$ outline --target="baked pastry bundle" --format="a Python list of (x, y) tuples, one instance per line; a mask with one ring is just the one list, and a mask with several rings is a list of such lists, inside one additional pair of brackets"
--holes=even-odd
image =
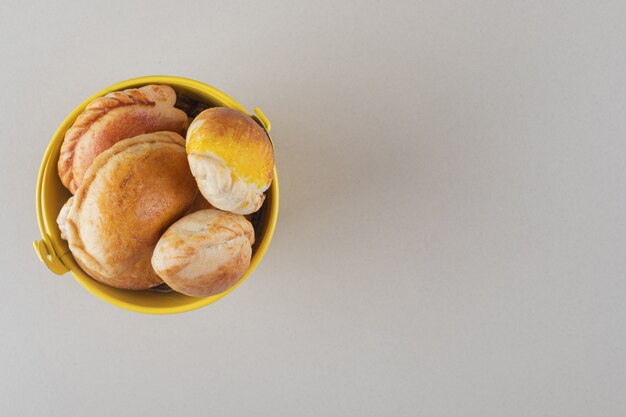
[(91, 276), (101, 282), (118, 288), (133, 289), (146, 289), (163, 282), (152, 268), (150, 262), (153, 250), (164, 229), (179, 218), (188, 208), (196, 197), (197, 189), (187, 163), (183, 137), (174, 132), (155, 132), (121, 141), (99, 155), (87, 171), (81, 185), (58, 221), (65, 233), (71, 251), (79, 265)]
[(260, 209), (264, 199), (263, 193), (271, 183), (274, 163), (272, 145), (265, 131), (248, 116), (238, 111), (224, 108), (212, 108), (202, 111), (191, 124), (185, 141), (181, 135), (187, 126), (187, 114), (175, 107), (177, 95), (171, 87), (163, 85), (149, 85), (141, 88), (112, 93), (91, 102), (65, 135), (58, 166), (63, 184), (74, 194), (62, 208), (57, 221), (75, 259), (86, 273), (100, 282), (118, 288), (133, 290), (145, 290), (165, 283), (174, 290), (193, 297), (205, 297), (226, 291), (238, 282), (248, 269), (255, 237), (253, 225), (242, 214), (252, 213)]
[(98, 155), (119, 141), (142, 134), (160, 131), (171, 131), (182, 134), (187, 127), (188, 121), (186, 113), (174, 107), (177, 95), (169, 85), (148, 85), (137, 89), (131, 89), (110, 93), (91, 102), (66, 133), (61, 149), (58, 164), (59, 175), (64, 185), (73, 193), (78, 189), (87, 170)]

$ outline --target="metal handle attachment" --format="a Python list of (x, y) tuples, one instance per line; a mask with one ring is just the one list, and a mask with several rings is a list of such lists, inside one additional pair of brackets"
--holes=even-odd
[(44, 240), (34, 241), (34, 248), (40, 260), (54, 273), (58, 275), (61, 275), (69, 271), (69, 270), (62, 261), (55, 253), (54, 249), (50, 250), (51, 245)]
[(258, 106), (254, 110), (255, 115), (250, 116), (261, 124), (268, 133), (270, 132), (271, 128), (271, 124), (269, 120), (264, 114)]

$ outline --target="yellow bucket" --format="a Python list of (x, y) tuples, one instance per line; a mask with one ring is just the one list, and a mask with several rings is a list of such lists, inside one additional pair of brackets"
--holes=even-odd
[[(36, 193), (36, 206), (38, 222), (43, 240), (34, 241), (35, 250), (41, 261), (54, 273), (60, 275), (70, 271), (79, 283), (96, 296), (114, 305), (137, 312), (155, 314), (170, 314), (190, 311), (210, 304), (224, 297), (245, 280), (257, 266), (267, 251), (276, 226), (279, 206), (279, 188), (276, 170), (272, 184), (266, 194), (266, 199), (263, 206), (250, 266), (243, 278), (232, 288), (220, 294), (204, 298), (195, 298), (176, 293), (162, 293), (146, 291), (135, 291), (118, 289), (102, 284), (88, 276), (78, 265), (72, 255), (65, 240), (61, 239), (56, 219), (62, 206), (70, 196), (69, 192), (62, 184), (58, 175), (57, 164), (60, 149), (66, 130), (70, 128), (78, 116), (93, 99), (114, 91), (138, 87), (149, 84), (166, 84), (189, 97), (212, 105), (232, 108), (248, 113), (243, 106), (224, 93), (210, 86), (194, 80), (171, 76), (148, 76), (127, 80), (113, 85), (95, 94), (73, 110), (56, 131), (49, 144), (43, 157), (39, 172)], [(252, 117), (269, 133), (270, 122), (257, 107)]]

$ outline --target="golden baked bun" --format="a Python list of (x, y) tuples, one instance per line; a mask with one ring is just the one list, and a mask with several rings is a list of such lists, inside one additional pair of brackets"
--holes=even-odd
[(183, 294), (195, 297), (205, 297), (221, 293), (235, 285), (245, 273), (249, 267), (254, 239), (254, 230), (250, 222), (240, 215), (213, 209), (206, 209), (187, 215), (172, 225), (160, 238), (153, 252), (152, 265), (157, 274), (174, 290)]
[(227, 108), (216, 107), (205, 110), (194, 119), (187, 132), (186, 145), (189, 163), (201, 193), (215, 208), (240, 214), (249, 214), (258, 210), (264, 202), (264, 192), (270, 187), (273, 175), (274, 161), (273, 147), (266, 132), (249, 116), (239, 111)]
[(197, 193), (196, 185), (187, 163), (183, 137), (173, 132), (155, 132), (120, 141), (97, 157), (87, 172), (81, 186), (62, 210), (58, 220), (59, 227), (66, 236), (73, 256), (86, 273), (102, 283), (125, 289), (145, 289), (160, 284), (161, 280), (152, 268), (150, 262), (153, 250), (163, 231), (175, 221), (189, 208)]
[(121, 140), (142, 134), (160, 131), (171, 131), (183, 134), (188, 122), (187, 115), (183, 111), (173, 107), (176, 101), (176, 92), (168, 85), (148, 85), (137, 89), (130, 89), (111, 93), (93, 100), (66, 133), (61, 149), (58, 164), (58, 171), (62, 182), (73, 194), (78, 189), (87, 170), (98, 155)]

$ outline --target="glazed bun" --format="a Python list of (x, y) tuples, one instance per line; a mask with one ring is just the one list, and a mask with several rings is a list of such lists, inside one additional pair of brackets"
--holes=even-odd
[(254, 231), (250, 222), (240, 215), (213, 209), (205, 209), (186, 216), (175, 223), (165, 232), (156, 245), (152, 258), (152, 265), (157, 274), (175, 291), (194, 297), (204, 297), (218, 294), (227, 290), (237, 283), (249, 268), (254, 240)]
[(67, 238), (71, 252), (84, 271), (100, 282), (114, 287), (128, 289), (144, 289), (152, 287), (162, 282), (151, 266), (150, 262), (153, 250), (163, 231), (184, 214), (196, 197), (197, 189), (187, 163), (183, 137), (173, 132), (157, 132), (139, 136), (121, 141), (97, 156), (85, 175), (83, 183), (74, 196), (61, 211), (58, 221), (60, 229)]
[(88, 169), (97, 156), (121, 140), (143, 134), (160, 131), (171, 131), (183, 134), (188, 122), (186, 113), (174, 107), (176, 100), (176, 92), (168, 85), (148, 85), (137, 89), (131, 89), (109, 93), (105, 96), (94, 99), (78, 117), (72, 126), (66, 133), (61, 149), (58, 164), (58, 171), (62, 182), (73, 194), (79, 188)]
[(186, 147), (190, 166), (200, 191), (210, 204), (219, 209), (240, 214), (249, 214), (258, 210), (264, 202), (264, 193), (271, 184), (274, 166), (274, 155), (272, 145), (266, 132), (249, 116), (239, 111), (227, 108), (216, 107), (208, 109), (199, 114), (191, 124), (187, 132)]

